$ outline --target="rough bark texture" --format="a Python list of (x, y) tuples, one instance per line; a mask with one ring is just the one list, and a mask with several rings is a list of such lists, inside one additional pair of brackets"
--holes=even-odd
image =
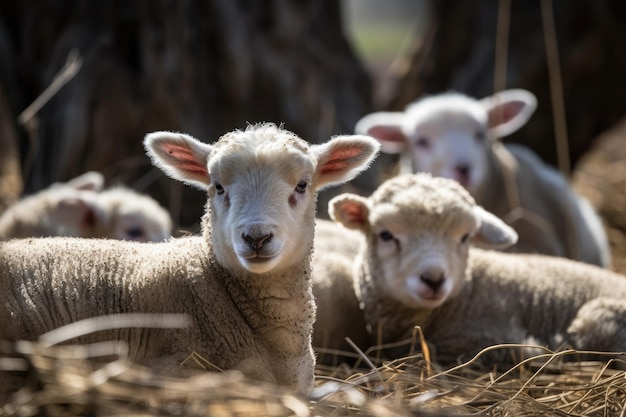
[[(370, 85), (369, 78), (343, 35), (340, 8), (338, 0), (265, 1), (239, 0), (212, 0), (152, 1), (144, 0), (95, 2), (89, 1), (27, 0), (0, 4), (0, 21), (5, 24), (14, 55), (9, 61), (20, 76), (16, 83), (24, 99), (13, 103), (13, 111), (19, 112), (47, 86), (64, 63), (71, 49), (78, 48), (84, 60), (81, 71), (39, 113), (39, 147), (26, 181), (27, 192), (37, 190), (54, 181), (67, 180), (87, 170), (101, 170), (110, 182), (124, 182), (151, 193), (171, 210), (177, 224), (187, 227), (200, 216), (204, 199), (202, 194), (174, 183), (152, 168), (142, 148), (142, 138), (148, 132), (156, 130), (183, 131), (211, 143), (225, 132), (261, 121), (276, 121), (311, 142), (323, 141), (336, 134), (350, 133), (359, 117), (370, 110)], [(363, 177), (358, 180), (367, 187), (370, 179)]]
[(19, 147), (14, 113), (10, 105), (11, 101), (16, 101), (14, 83), (15, 85), (15, 73), (12, 67), (13, 59), (13, 54), (6, 28), (0, 19), (0, 214), (9, 206), (16, 201), (23, 191), (23, 181), (21, 171)]
[[(589, 148), (595, 137), (615, 123), (626, 111), (626, 95), (618, 93), (626, 88), (626, 45), (623, 41), (626, 37), (626, 3), (612, 0), (603, 0), (591, 2), (574, 2), (567, 0), (547, 0), (553, 7), (564, 95), (571, 163), (572, 167)], [(431, 0), (428, 25), (402, 74), (398, 74), (397, 86), (385, 108), (402, 109), (407, 103), (423, 94), (431, 94), (452, 89), (477, 97), (493, 94), (498, 7), (504, 1), (484, 0)], [(538, 96), (539, 107), (528, 125), (506, 140), (527, 144), (547, 162), (556, 165), (557, 157), (554, 133), (552, 105), (540, 0), (514, 0), (511, 7), (506, 88), (526, 88)]]

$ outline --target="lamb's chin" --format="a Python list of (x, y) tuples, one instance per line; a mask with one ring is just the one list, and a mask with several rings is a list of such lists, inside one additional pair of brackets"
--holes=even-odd
[(247, 270), (252, 273), (258, 274), (262, 274), (266, 273), (270, 271), (279, 263), (280, 259), (280, 255), (269, 257), (264, 257), (244, 258), (240, 256), (239, 260), (243, 268)]

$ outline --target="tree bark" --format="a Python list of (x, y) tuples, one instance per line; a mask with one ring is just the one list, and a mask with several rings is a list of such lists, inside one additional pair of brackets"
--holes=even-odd
[[(558, 55), (561, 72), (558, 82), (562, 85), (571, 168), (590, 147), (595, 137), (613, 125), (626, 111), (626, 95), (619, 92), (626, 90), (626, 45), (623, 41), (626, 37), (626, 3), (612, 0), (601, 0), (590, 2), (578, 2), (566, 0), (546, 0), (545, 4), (552, 7)], [(506, 1), (484, 0), (431, 0), (427, 27), (409, 60), (406, 71), (398, 75), (396, 87), (389, 101), (382, 106), (389, 109), (402, 109), (411, 101), (425, 94), (433, 94), (452, 89), (479, 98), (494, 93), (495, 50), (498, 33), (498, 8)], [(557, 165), (557, 148), (555, 142), (553, 106), (546, 48), (546, 28), (542, 15), (541, 0), (511, 0), (510, 30), (501, 32), (508, 34), (506, 69), (506, 83), (498, 88), (526, 88), (538, 97), (539, 107), (528, 125), (505, 140), (526, 144), (550, 164)]]
[(72, 0), (26, 0), (0, 4), (0, 14), (7, 24), (16, 53), (15, 61), (21, 89), (30, 101), (46, 88), (72, 49), (78, 49), (83, 59), (81, 71), (45, 105), (39, 114), (38, 151), (31, 171), (26, 179), (27, 191), (37, 190), (55, 181), (63, 181), (89, 170), (104, 172), (108, 183), (121, 182), (152, 194), (171, 210), (177, 225), (196, 226), (203, 209), (204, 195), (174, 182), (152, 167), (142, 148), (143, 135), (154, 130), (183, 131), (210, 143), (233, 128), (245, 128), (248, 123), (268, 121), (279, 123), (313, 143), (324, 141), (334, 134), (350, 133), (359, 117), (371, 109), (371, 90), (368, 76), (343, 35), (339, 0), (262, 1), (202, 0), (114, 0), (103, 2)]

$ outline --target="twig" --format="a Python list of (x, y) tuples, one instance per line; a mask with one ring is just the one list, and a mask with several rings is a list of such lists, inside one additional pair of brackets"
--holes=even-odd
[(561, 172), (565, 175), (569, 177), (571, 169), (569, 154), (569, 147), (566, 118), (558, 47), (556, 36), (555, 23), (552, 4), (552, 0), (541, 0), (541, 12), (543, 24), (545, 45), (551, 97), (553, 113), (553, 119), (557, 152), (558, 165)]
[(82, 58), (77, 49), (72, 49), (69, 53), (65, 64), (55, 76), (51, 84), (18, 116), (18, 122), (23, 126), (36, 116), (39, 111), (53, 96), (57, 94), (59, 90), (77, 74), (82, 65)]

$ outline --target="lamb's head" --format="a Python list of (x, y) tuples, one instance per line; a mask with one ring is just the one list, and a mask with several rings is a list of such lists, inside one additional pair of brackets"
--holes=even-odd
[(310, 253), (312, 245), (317, 191), (324, 187), (349, 181), (368, 166), (377, 153), (380, 145), (374, 139), (363, 136), (338, 136), (324, 144), (312, 145), (288, 131), (269, 123), (249, 127), (244, 131), (236, 130), (226, 134), (212, 145), (203, 143), (187, 135), (167, 132), (155, 132), (146, 136), (145, 143), (153, 162), (174, 178), (208, 191), (208, 220), (211, 225), (205, 225), (205, 231), (209, 228), (215, 256), (221, 264), (236, 271), (247, 271), (260, 274), (290, 268)]
[(368, 290), (380, 292), (410, 308), (430, 309), (437, 307), (458, 293), (464, 284), (468, 266), (468, 251), (470, 242), (479, 243), (485, 247), (505, 247), (516, 242), (517, 236), (514, 230), (476, 204), (467, 191), (453, 180), (433, 177), (426, 173), (401, 175), (386, 181), (368, 198), (350, 194), (339, 195), (329, 202), (329, 212), (333, 220), (349, 228), (359, 230), (365, 235), (367, 243), (359, 261), (361, 279), (370, 280), (364, 284), (372, 287)]
[(155, 200), (147, 195), (141, 194), (131, 189), (119, 186), (102, 191), (98, 195), (98, 200), (108, 217), (107, 237), (122, 240), (130, 240), (144, 242), (157, 242), (165, 240), (172, 236), (172, 220), (169, 213)]
[(407, 153), (411, 156), (413, 172), (429, 172), (434, 175), (457, 180), (473, 194), (479, 189), (487, 174), (487, 155), (490, 147), (498, 138), (511, 134), (525, 124), (536, 108), (536, 97), (526, 90), (506, 90), (489, 97), (479, 100), (457, 93), (445, 93), (427, 97), (410, 104), (403, 112), (381, 112), (369, 114), (360, 120), (355, 129), (357, 133), (366, 134), (376, 137), (382, 144), (382, 151), (389, 153)]
[(104, 177), (100, 172), (90, 171), (70, 180), (65, 183), (55, 183), (50, 188), (43, 191), (36, 198), (40, 201), (45, 202), (47, 211), (40, 221), (49, 222), (50, 226), (46, 227), (50, 235), (58, 235), (80, 237), (105, 238), (146, 242), (156, 242), (164, 240), (171, 236), (172, 228), (172, 221), (168, 212), (149, 196), (123, 186), (119, 186), (103, 190)]

